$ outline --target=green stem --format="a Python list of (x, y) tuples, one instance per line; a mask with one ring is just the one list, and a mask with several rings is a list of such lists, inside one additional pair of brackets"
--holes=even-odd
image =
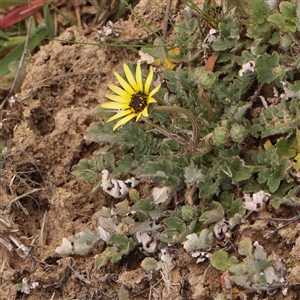
[(176, 137), (163, 128), (157, 124), (153, 122), (147, 118), (143, 117), (140, 118), (146, 123), (150, 125), (154, 128), (156, 129), (164, 135), (169, 138), (177, 140), (179, 144), (184, 145), (187, 143), (178, 137)]
[(191, 123), (193, 130), (193, 146), (195, 149), (198, 143), (199, 137), (199, 136), (197, 120), (193, 114), (188, 110), (180, 107), (172, 106), (155, 106), (154, 109), (158, 111), (162, 111), (175, 112), (183, 114), (191, 121)]
[(207, 109), (207, 120), (209, 123), (213, 121), (214, 117), (213, 109), (211, 104), (209, 100), (202, 87), (198, 84), (198, 95), (200, 103)]
[(207, 110), (207, 120), (208, 122), (212, 122), (214, 118), (214, 116), (211, 104), (209, 100), (204, 96), (205, 97), (200, 98), (200, 101)]

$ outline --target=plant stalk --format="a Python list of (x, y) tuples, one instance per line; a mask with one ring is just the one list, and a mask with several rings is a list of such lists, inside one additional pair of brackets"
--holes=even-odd
[(176, 137), (163, 128), (157, 124), (153, 122), (147, 118), (143, 117), (141, 117), (141, 121), (142, 120), (146, 123), (152, 126), (152, 127), (156, 129), (160, 132), (167, 137), (177, 140), (179, 144), (184, 145), (187, 143), (178, 137)]
[(173, 106), (155, 106), (154, 109), (158, 111), (164, 111), (180, 113), (185, 115), (190, 121), (192, 126), (193, 132), (193, 148), (195, 149), (198, 143), (199, 139), (199, 134), (197, 120), (193, 114), (188, 110), (184, 108)]

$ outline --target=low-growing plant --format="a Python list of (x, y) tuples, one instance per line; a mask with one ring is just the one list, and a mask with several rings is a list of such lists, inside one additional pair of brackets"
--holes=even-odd
[(224, 272), (222, 276), (222, 286), (225, 293), (229, 297), (226, 299), (232, 299), (232, 292), (236, 293), (236, 290), (233, 291), (232, 285), (237, 285), (241, 289), (238, 293), (249, 293), (257, 291), (263, 291), (272, 292), (280, 288), (284, 289), (285, 281), (286, 269), (282, 260), (274, 253), (268, 256), (262, 246), (257, 242), (252, 243), (251, 239), (247, 238), (243, 238), (239, 243), (238, 251), (241, 256), (244, 257), (241, 263), (235, 256), (229, 257), (227, 252), (223, 251), (216, 251), (210, 258), (211, 264), (216, 268)]
[[(270, 1), (255, 0), (247, 2), (247, 9), (241, 10), (229, 6), (226, 10), (216, 11), (218, 23), (211, 22), (209, 15), (199, 21), (202, 11), (196, 9), (191, 0), (183, 13), (183, 22), (175, 25), (173, 35), (168, 43), (155, 40), (154, 44), (143, 47), (142, 52), (152, 57), (157, 72), (146, 64), (127, 63), (115, 76), (119, 85), (107, 85), (114, 93), (105, 96), (112, 101), (101, 104), (92, 111), (92, 115), (105, 117), (110, 114), (109, 123), (100, 123), (90, 129), (85, 139), (101, 144), (101, 149), (89, 160), (81, 160), (72, 172), (82, 179), (94, 183), (94, 191), (103, 185), (103, 169), (110, 174), (110, 183), (133, 177), (141, 182), (139, 189), (129, 190), (129, 195), (113, 209), (103, 208), (99, 214), (101, 224), (111, 224), (107, 234), (100, 237), (107, 242), (107, 247), (96, 260), (97, 267), (105, 265), (108, 261), (116, 262), (146, 240), (148, 244), (152, 241), (152, 252), (168, 244), (182, 243), (189, 254), (199, 250), (211, 251), (214, 239), (224, 239), (239, 224), (248, 210), (257, 211), (254, 197), (261, 197), (276, 208), (284, 204), (300, 205), (298, 194), (300, 126), (299, 111), (300, 86), (298, 49), (300, 41), (295, 32), (299, 29), (299, 5), (294, 1), (284, 1), (274, 8)], [(260, 245), (256, 243), (254, 252), (250, 242), (244, 239), (240, 244), (239, 253), (246, 258), (241, 264), (236, 258), (228, 258), (226, 251), (217, 251), (211, 258), (212, 264), (222, 271), (229, 270), (232, 282), (245, 288), (255, 290), (277, 288), (281, 279), (272, 263), (275, 257), (267, 257)], [(164, 187), (172, 190), (169, 196), (176, 193), (176, 204), (167, 197), (161, 203), (156, 203), (156, 197), (151, 191), (154, 186)], [(246, 243), (248, 252), (243, 251)], [(105, 184), (104, 192), (109, 185)]]

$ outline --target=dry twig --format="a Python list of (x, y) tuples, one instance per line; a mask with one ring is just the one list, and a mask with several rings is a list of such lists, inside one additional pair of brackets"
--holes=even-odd
[(287, 227), (293, 223), (299, 220), (300, 220), (300, 215), (297, 216), (290, 219), (278, 218), (258, 218), (259, 220), (276, 221), (288, 221), (287, 223), (281, 226), (280, 226), (274, 230), (264, 235), (264, 237), (270, 237), (282, 229), (286, 228)]
[(162, 30), (163, 34), (163, 38), (166, 40), (167, 36), (168, 26), (169, 19), (169, 15), (170, 11), (171, 3), (172, 0), (168, 0), (167, 2), (165, 14), (163, 22), (163, 26)]

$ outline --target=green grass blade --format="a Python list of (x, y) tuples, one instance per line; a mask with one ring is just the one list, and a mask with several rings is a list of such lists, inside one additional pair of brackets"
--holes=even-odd
[(9, 40), (9, 35), (5, 32), (1, 30), (0, 31), (0, 38), (4, 39)]
[(12, 37), (8, 40), (1, 40), (0, 38), (0, 55), (2, 50), (13, 47), (16, 47), (26, 40), (26, 36), (21, 36), (17, 37)]
[[(9, 72), (9, 70), (8, 66), (11, 62), (15, 61), (19, 61), (21, 57), (24, 50), (25, 42), (24, 42), (14, 49), (3, 58), (0, 62), (0, 77), (2, 77)], [(41, 25), (41, 26), (37, 28), (33, 35), (30, 38), (28, 43), (28, 47), (30, 51), (31, 51), (43, 41), (47, 33), (47, 29), (45, 25)]]
[(51, 4), (44, 2), (43, 9), (44, 13), (44, 17), (45, 23), (48, 33), (49, 38), (52, 39), (55, 37), (55, 29), (54, 25), (53, 20), (50, 13), (49, 6)]

